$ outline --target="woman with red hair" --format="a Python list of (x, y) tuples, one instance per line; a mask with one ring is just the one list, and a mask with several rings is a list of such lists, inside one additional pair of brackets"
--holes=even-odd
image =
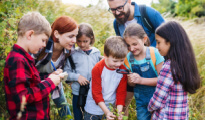
[[(76, 37), (78, 33), (78, 26), (75, 20), (67, 16), (62, 16), (58, 18), (57, 18), (52, 25), (52, 31), (51, 36), (48, 41), (45, 49), (41, 50), (37, 55), (33, 55), (36, 61), (36, 66), (40, 73), (41, 79), (44, 80), (44, 78), (54, 71), (58, 73), (61, 73), (67, 58), (71, 53), (71, 50), (76, 42)], [(64, 92), (62, 83), (61, 82), (52, 93), (51, 96), (54, 102), (59, 109), (59, 113), (61, 117), (68, 115), (71, 115), (68, 105), (67, 105), (63, 103), (67, 103), (66, 99), (64, 95)]]

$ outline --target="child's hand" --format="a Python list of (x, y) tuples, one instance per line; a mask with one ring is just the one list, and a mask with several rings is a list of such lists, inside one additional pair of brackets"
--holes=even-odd
[(133, 74), (129, 74), (128, 77), (128, 83), (135, 84), (141, 84), (142, 79), (140, 75), (136, 73), (131, 73)]
[(86, 78), (81, 75), (80, 75), (78, 79), (79, 84), (82, 86), (89, 84), (89, 82)]
[(114, 120), (115, 116), (116, 117), (112, 112), (108, 112), (106, 115), (107, 120)]
[(50, 78), (52, 80), (56, 87), (57, 86), (58, 86), (60, 82), (61, 78), (65, 77), (63, 76), (62, 76), (54, 74), (51, 74), (47, 77)]
[(51, 73), (52, 74), (56, 74), (57, 75), (63, 72), (63, 70), (61, 69), (57, 69), (57, 70)]
[(123, 115), (120, 113), (122, 112), (118, 113), (119, 114), (118, 119), (118, 120), (122, 120), (123, 119)]

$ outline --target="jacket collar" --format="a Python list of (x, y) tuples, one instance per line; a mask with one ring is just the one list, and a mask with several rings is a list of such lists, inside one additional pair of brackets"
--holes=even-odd
[(22, 55), (28, 60), (33, 63), (34, 63), (34, 60), (31, 55), (27, 52), (20, 46), (16, 44), (14, 44), (13, 49), (13, 51), (15, 51), (21, 54)]
[[(53, 53), (53, 47), (54, 43), (51, 37), (50, 37), (46, 46), (46, 48), (45, 52), (48, 53)], [(66, 54), (70, 53), (70, 51), (66, 49), (64, 49), (64, 53)]]

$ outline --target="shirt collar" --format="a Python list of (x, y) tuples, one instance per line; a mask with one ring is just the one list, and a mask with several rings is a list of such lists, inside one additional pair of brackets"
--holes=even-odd
[(34, 60), (31, 55), (27, 52), (20, 46), (16, 44), (14, 44), (13, 49), (15, 51), (21, 54), (27, 59), (31, 62), (35, 63), (34, 62)]

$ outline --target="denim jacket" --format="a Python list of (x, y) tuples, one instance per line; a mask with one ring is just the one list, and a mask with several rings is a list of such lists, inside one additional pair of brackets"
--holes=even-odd
[[(138, 24), (142, 25), (142, 26), (144, 29), (150, 40), (151, 46), (156, 47), (155, 33), (152, 33), (149, 29), (145, 27), (141, 19), (141, 14), (139, 8), (139, 6), (134, 2), (133, 2), (130, 4), (135, 6), (134, 11), (134, 19), (136, 19)], [(146, 12), (155, 30), (156, 30), (157, 27), (161, 25), (160, 24), (164, 22), (164, 20), (159, 12), (154, 9), (150, 7), (146, 6)], [(123, 34), (125, 29), (125, 25), (124, 24), (120, 24), (118, 22), (116, 27), (114, 24), (114, 27), (116, 35), (123, 37)], [(115, 19), (113, 23), (113, 25), (116, 20), (117, 19)]]

